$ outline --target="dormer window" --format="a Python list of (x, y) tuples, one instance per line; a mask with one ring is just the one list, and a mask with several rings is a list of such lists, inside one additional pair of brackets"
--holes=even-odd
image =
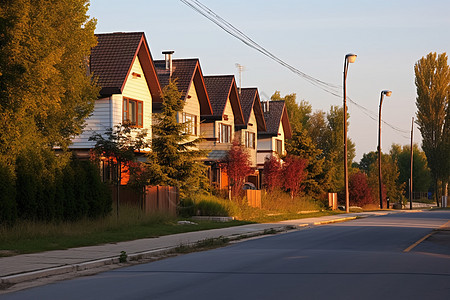
[(143, 127), (143, 101), (136, 100), (127, 98), (123, 98), (123, 123), (128, 122), (133, 126), (138, 127)]

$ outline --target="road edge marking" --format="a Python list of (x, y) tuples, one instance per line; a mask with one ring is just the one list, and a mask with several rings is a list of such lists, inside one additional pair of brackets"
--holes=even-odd
[(423, 237), (413, 244), (404, 250), (402, 251), (405, 253), (409, 252), (411, 250), (425, 240), (431, 236), (434, 232), (432, 232)]

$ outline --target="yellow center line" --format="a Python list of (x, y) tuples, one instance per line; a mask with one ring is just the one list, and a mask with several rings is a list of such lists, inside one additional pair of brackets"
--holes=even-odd
[[(425, 240), (431, 236), (434, 232), (435, 231), (433, 231), (420, 239), (416, 242), (404, 250), (402, 251), (405, 253), (409, 252), (411, 250)], [(439, 229), (441, 229), (449, 226), (447, 226), (447, 223), (450, 227), (450, 221), (447, 222), (439, 227)]]

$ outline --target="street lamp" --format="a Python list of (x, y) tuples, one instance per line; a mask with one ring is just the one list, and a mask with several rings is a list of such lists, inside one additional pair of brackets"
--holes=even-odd
[(378, 159), (379, 179), (379, 191), (380, 205), (380, 209), (383, 209), (382, 184), (382, 179), (381, 160), (382, 160), (381, 155), (381, 112), (383, 100), (384, 96), (391, 96), (392, 92), (393, 91), (387, 90), (383, 90), (381, 93), (380, 99), (379, 110), (379, 116), (378, 145)]
[(347, 99), (346, 90), (346, 82), (348, 67), (348, 63), (354, 63), (356, 59), (357, 55), (349, 53), (345, 57), (344, 63), (343, 86), (343, 105), (344, 115), (343, 119), (344, 125), (344, 168), (345, 188), (346, 208), (346, 212), (349, 213), (349, 199), (348, 178), (348, 166), (347, 159), (348, 161), (347, 152), (347, 112), (346, 97)]

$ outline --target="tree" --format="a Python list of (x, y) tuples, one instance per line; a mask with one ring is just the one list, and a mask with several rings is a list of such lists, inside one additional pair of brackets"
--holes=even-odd
[(116, 209), (117, 217), (119, 217), (119, 205), (120, 187), (122, 179), (123, 170), (125, 167), (129, 171), (130, 163), (135, 160), (135, 153), (149, 147), (149, 143), (147, 139), (147, 130), (133, 127), (128, 123), (116, 125), (114, 129), (110, 128), (106, 130), (105, 134), (106, 138), (101, 134), (95, 133), (89, 138), (90, 142), (95, 140), (96, 144), (93, 150), (97, 160), (102, 159), (106, 160), (109, 163), (107, 165), (111, 172), (110, 180), (116, 184), (117, 193), (116, 202)]
[(362, 157), (358, 166), (360, 170), (368, 174), (370, 170), (370, 166), (375, 162), (377, 162), (378, 158), (378, 153), (374, 151), (372, 151), (368, 153), (364, 153)]
[(6, 0), (2, 2), (0, 9), (0, 114), (2, 121), (0, 127), (1, 154), (13, 157), (19, 153), (30, 140), (38, 141), (47, 146), (61, 146), (64, 150), (70, 143), (71, 137), (81, 132), (86, 117), (92, 112), (94, 103), (98, 95), (99, 88), (88, 74), (86, 59), (89, 55), (91, 49), (96, 43), (94, 32), (97, 20), (87, 17), (88, 0), (58, 1)]
[[(199, 138), (194, 138), (188, 134), (186, 129), (189, 123), (177, 123), (177, 114), (182, 111), (185, 103), (181, 98), (181, 94), (178, 90), (176, 81), (171, 81), (162, 91), (162, 112), (155, 115), (156, 121), (153, 127), (152, 153), (148, 158), (148, 164), (152, 164), (153, 168), (158, 165), (162, 173), (160, 185), (161, 184), (179, 187), (182, 196), (198, 191), (205, 187), (206, 175), (206, 168), (199, 158), (206, 156), (206, 152), (198, 150), (198, 143), (202, 140)], [(152, 171), (147, 169), (148, 173)]]
[(368, 177), (366, 173), (360, 171), (356, 171), (358, 172), (352, 173), (349, 177), (349, 198), (351, 203), (358, 206), (365, 206), (371, 204), (375, 204), (375, 201), (373, 195), (374, 194), (368, 183)]
[[(324, 144), (319, 145), (319, 148), (323, 150), (325, 158), (325, 169), (330, 177), (330, 187), (332, 191), (344, 191), (344, 163), (343, 120), (343, 109), (336, 106), (332, 106), (326, 116), (327, 122), (327, 129), (324, 134), (326, 135), (323, 139)], [(350, 171), (352, 162), (355, 156), (355, 146), (349, 137), (347, 143), (348, 166)]]
[(282, 169), (280, 159), (275, 156), (272, 156), (269, 158), (266, 157), (264, 164), (263, 177), (263, 182), (268, 191), (271, 192), (282, 187), (283, 182), (282, 181), (282, 172), (281, 174)]
[(324, 170), (324, 166), (325, 158), (322, 154), (322, 150), (317, 148), (311, 137), (308, 134), (307, 129), (302, 129), (304, 130), (294, 131), (293, 134), (292, 139), (286, 143), (286, 147), (288, 155), (294, 155), (307, 160), (306, 171), (306, 175), (302, 183), (304, 191), (308, 196), (321, 197), (328, 189), (328, 174)]
[[(403, 200), (403, 196), (404, 184), (398, 180), (400, 174), (398, 168), (397, 163), (390, 155), (386, 154), (382, 154), (382, 169), (383, 191), (383, 199), (387, 199), (385, 198), (388, 197), (393, 201), (399, 202)], [(377, 203), (379, 203), (379, 192), (378, 194), (379, 186), (378, 163), (376, 160), (370, 167), (368, 178), (370, 187), (374, 193), (374, 197)], [(385, 202), (382, 206), (387, 207)]]
[(246, 150), (240, 143), (238, 139), (235, 139), (232, 144), (231, 149), (227, 153), (225, 160), (225, 168), (228, 176), (230, 180), (231, 190), (233, 197), (237, 197), (240, 193), (245, 182), (245, 178), (253, 172), (253, 170), (251, 167), (251, 163), (249, 154)]
[(450, 69), (447, 63), (447, 57), (446, 53), (439, 54), (433, 53), (429, 53), (426, 57), (422, 57), (415, 65), (415, 81), (417, 93), (416, 101), (417, 111), (417, 123), (422, 136), (422, 147), (427, 157), (429, 167), (433, 176), (436, 191), (435, 195), (438, 206), (439, 204), (438, 185), (440, 181), (443, 187), (447, 188), (450, 175), (449, 166), (450, 155), (448, 149), (449, 133), (448, 128), (450, 127), (448, 114), (449, 110), (450, 86)]
[(305, 176), (305, 169), (307, 165), (307, 160), (296, 156), (289, 155), (284, 159), (283, 170), (283, 174), (284, 184), (285, 190), (289, 192), (292, 199), (300, 192), (301, 188), (302, 181)]
[[(420, 192), (426, 192), (430, 189), (431, 181), (431, 174), (427, 164), (427, 159), (425, 153), (419, 149), (418, 145), (414, 143), (413, 148), (413, 190)], [(398, 181), (405, 185), (404, 194), (409, 196), (409, 181), (411, 172), (410, 167), (410, 145), (401, 146), (399, 145), (393, 144), (390, 151), (390, 154), (394, 161), (397, 161), (399, 172), (399, 176)]]

